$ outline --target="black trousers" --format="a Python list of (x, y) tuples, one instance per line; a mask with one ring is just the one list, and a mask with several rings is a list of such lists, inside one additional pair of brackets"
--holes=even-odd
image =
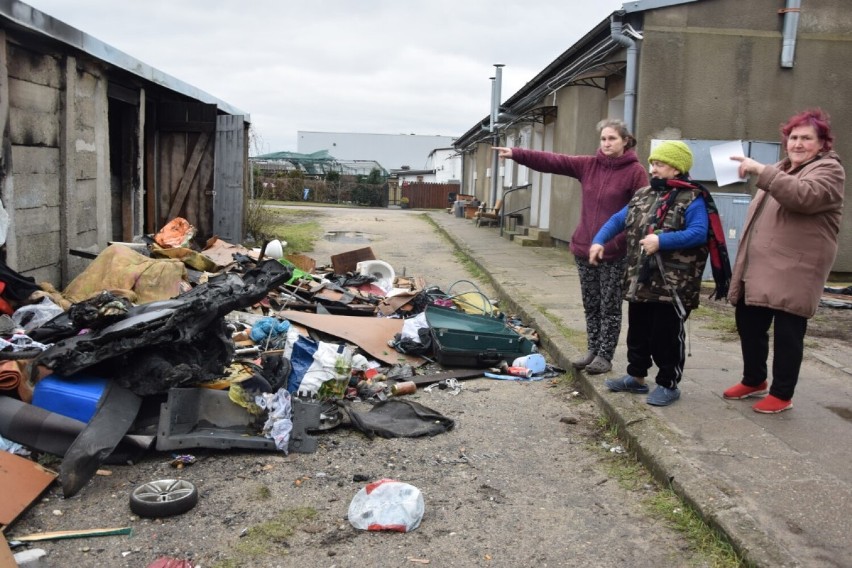
[(628, 310), (627, 354), (628, 360), (627, 373), (632, 376), (642, 378), (646, 377), (650, 368), (654, 363), (658, 368), (656, 383), (667, 388), (676, 388), (682, 377), (685, 360), (685, 338), (684, 323), (686, 319), (681, 320), (673, 304), (656, 302), (629, 302)]
[(743, 362), (743, 384), (750, 386), (758, 386), (768, 378), (767, 362), (769, 351), (769, 328), (774, 322), (774, 355), (772, 365), (772, 381), (769, 393), (782, 400), (792, 399), (799, 375), (803, 354), (803, 345), (807, 327), (807, 318), (770, 308), (749, 306), (742, 300), (736, 305), (735, 312), (736, 324), (740, 339)]

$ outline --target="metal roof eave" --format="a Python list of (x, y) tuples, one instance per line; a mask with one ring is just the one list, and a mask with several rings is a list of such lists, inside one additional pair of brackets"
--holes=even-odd
[(148, 81), (197, 100), (210, 104), (215, 104), (219, 110), (231, 115), (242, 115), (246, 123), (251, 122), (249, 114), (193, 86), (154, 68), (135, 58), (89, 35), (18, 0), (0, 0), (0, 15), (25, 29), (41, 34)]
[[(598, 24), (559, 56), (540, 72), (506, 100), (501, 106), (511, 108), (513, 104), (546, 83), (564, 67), (566, 63), (579, 54), (601, 36), (609, 34), (611, 15)], [(488, 123), (490, 116), (486, 115), (483, 119), (478, 122), (454, 142), (454, 148), (464, 148), (484, 140), (476, 138), (478, 134), (486, 138), (491, 135), (482, 132), (482, 125)]]
[(632, 1), (624, 2), (621, 9), (626, 13), (641, 12), (656, 9), (669, 7), (677, 5), (695, 2), (700, 0), (634, 0)]

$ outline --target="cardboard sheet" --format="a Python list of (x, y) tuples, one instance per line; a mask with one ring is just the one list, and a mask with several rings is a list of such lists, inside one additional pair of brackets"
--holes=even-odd
[(53, 482), (56, 478), (57, 474), (46, 469), (37, 463), (22, 457), (6, 452), (0, 451), (0, 528), (4, 528), (9, 525), (35, 501)]
[(358, 346), (374, 358), (387, 364), (391, 365), (399, 363), (407, 364), (417, 367), (425, 363), (425, 359), (400, 353), (388, 345), (389, 341), (393, 340), (394, 336), (402, 331), (403, 319), (373, 318), (354, 316), (326, 315), (307, 313), (290, 310), (280, 311), (279, 315), (289, 320), (348, 341)]

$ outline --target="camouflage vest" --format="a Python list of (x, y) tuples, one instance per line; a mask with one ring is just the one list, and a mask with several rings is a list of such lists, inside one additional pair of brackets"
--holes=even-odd
[[(673, 299), (668, 286), (663, 282), (659, 268), (653, 256), (645, 256), (639, 241), (646, 236), (655, 220), (655, 212), (663, 203), (663, 196), (668, 195), (669, 191), (656, 191), (647, 186), (636, 193), (628, 205), (625, 229), (627, 240), (627, 266), (623, 287), (625, 300), (633, 302), (658, 302), (671, 303)], [(673, 286), (685, 307), (690, 310), (699, 306), (701, 280), (708, 254), (707, 245), (695, 248), (664, 251), (660, 251), (667, 282)], [(685, 211), (695, 198), (701, 194), (699, 190), (681, 189), (668, 210), (659, 232), (680, 231), (685, 227)]]

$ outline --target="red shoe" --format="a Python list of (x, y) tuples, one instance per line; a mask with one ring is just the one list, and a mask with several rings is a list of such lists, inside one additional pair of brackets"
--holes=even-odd
[(726, 399), (736, 400), (743, 399), (753, 396), (757, 396), (762, 395), (768, 392), (768, 385), (767, 381), (763, 381), (760, 385), (753, 387), (739, 383), (723, 392), (723, 397)]
[(753, 405), (752, 408), (755, 412), (762, 413), (778, 413), (792, 408), (792, 400), (788, 400), (786, 401), (778, 398), (770, 394), (768, 395), (762, 400)]

